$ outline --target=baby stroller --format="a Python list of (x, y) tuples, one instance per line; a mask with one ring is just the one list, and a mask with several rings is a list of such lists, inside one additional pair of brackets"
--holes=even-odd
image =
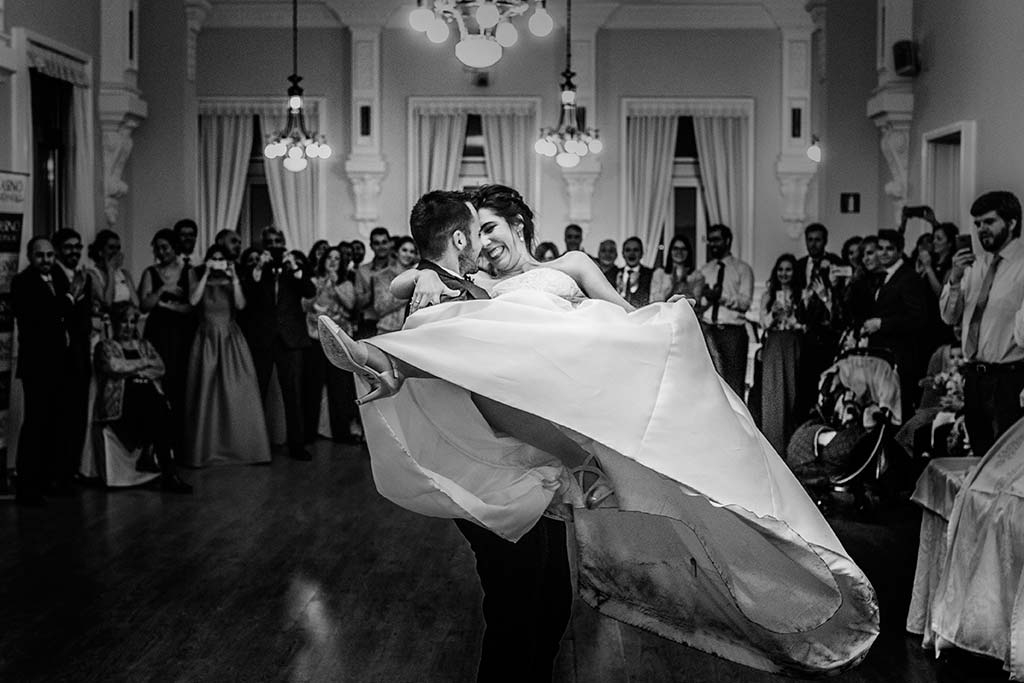
[(841, 353), (833, 364), (821, 376), (817, 401), (810, 420), (797, 429), (787, 446), (787, 463), (819, 504), (826, 504), (834, 491), (850, 491), (859, 507), (866, 507), (867, 497), (865, 486), (879, 483), (890, 467), (895, 444), (894, 437), (901, 423), (900, 382), (893, 355), (887, 349), (869, 348), (851, 348)]

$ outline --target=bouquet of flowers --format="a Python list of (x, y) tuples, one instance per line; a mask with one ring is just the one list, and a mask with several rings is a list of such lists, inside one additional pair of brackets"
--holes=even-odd
[(933, 389), (940, 397), (940, 405), (943, 410), (954, 413), (958, 413), (963, 409), (964, 401), (964, 379), (960, 370), (963, 364), (963, 359), (961, 354), (952, 351), (948, 369), (929, 377), (924, 378), (921, 382), (922, 387)]

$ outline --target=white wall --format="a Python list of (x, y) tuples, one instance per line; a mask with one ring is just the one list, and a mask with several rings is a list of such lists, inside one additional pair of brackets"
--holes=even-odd
[(914, 4), (914, 38), (919, 43), (922, 69), (914, 84), (915, 110), (911, 141), (910, 191), (912, 204), (921, 197), (921, 134), (960, 120), (976, 120), (978, 127), (977, 181), (976, 193), (1005, 188), (1024, 198), (1024, 138), (1021, 134), (1021, 121), (1024, 116), (1024, 89), (1021, 85), (1024, 63), (1021, 30), (1024, 26), (1024, 3), (1019, 0), (987, 0), (983, 4), (966, 0), (917, 0)]

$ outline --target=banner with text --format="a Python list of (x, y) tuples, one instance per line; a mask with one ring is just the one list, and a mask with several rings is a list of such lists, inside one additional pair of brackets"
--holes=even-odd
[[(17, 274), (22, 240), (23, 218), (27, 201), (28, 175), (5, 171), (0, 171), (0, 454), (6, 454), (9, 441), (8, 434), (13, 355), (14, 318), (11, 302), (11, 284), (13, 277)], [(5, 464), (6, 458), (0, 457), (0, 465)]]

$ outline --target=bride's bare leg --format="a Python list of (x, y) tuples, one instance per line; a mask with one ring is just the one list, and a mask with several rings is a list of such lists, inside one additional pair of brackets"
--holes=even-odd
[(587, 452), (552, 423), (542, 418), (474, 393), (471, 398), (481, 414), (494, 430), (505, 433), (558, 458), (570, 469), (582, 465), (588, 456)]

